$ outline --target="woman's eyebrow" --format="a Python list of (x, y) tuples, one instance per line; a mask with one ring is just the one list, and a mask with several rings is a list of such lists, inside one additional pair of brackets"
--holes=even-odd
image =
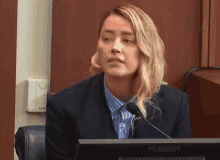
[[(122, 31), (121, 34), (124, 35), (135, 35), (131, 32), (125, 31)], [(111, 33), (111, 34), (115, 34), (116, 33), (112, 30), (107, 29), (107, 30), (102, 31), (104, 32)]]

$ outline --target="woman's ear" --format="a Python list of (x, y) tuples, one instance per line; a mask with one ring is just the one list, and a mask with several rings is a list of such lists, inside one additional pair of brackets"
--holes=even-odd
[(97, 52), (92, 56), (91, 61), (91, 63), (96, 67), (101, 69), (99, 57), (98, 53), (99, 55), (99, 52)]

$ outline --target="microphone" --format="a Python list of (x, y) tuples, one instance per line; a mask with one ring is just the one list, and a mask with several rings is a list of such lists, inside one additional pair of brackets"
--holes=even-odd
[(135, 103), (131, 102), (129, 102), (126, 107), (127, 110), (131, 113), (135, 115), (138, 113), (143, 119), (153, 127), (159, 131), (163, 134), (170, 139), (173, 139), (167, 135), (159, 129), (146, 120), (141, 113), (140, 114), (139, 108)]

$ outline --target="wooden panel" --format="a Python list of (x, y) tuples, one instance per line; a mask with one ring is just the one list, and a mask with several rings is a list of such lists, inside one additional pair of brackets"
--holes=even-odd
[(17, 0), (0, 0), (0, 58), (0, 114), (0, 160), (10, 160), (14, 159), (14, 140), (15, 118), (15, 101), (16, 79), (16, 51), (17, 29)]
[(209, 43), (208, 45), (209, 33), (209, 10), (210, 0), (203, 0), (202, 3), (202, 44), (201, 61), (201, 67), (208, 67), (208, 61), (209, 59), (208, 54), (208, 49)]
[(217, 0), (216, 3), (217, 8), (216, 15), (216, 38), (215, 53), (215, 67), (219, 67), (220, 69), (220, 1)]
[(220, 121), (219, 94), (218, 95), (220, 88), (220, 80), (219, 82), (220, 74), (220, 70), (199, 70), (194, 72), (189, 76), (189, 77), (186, 84), (186, 90), (185, 90), (188, 95), (189, 99), (190, 111), (193, 124), (192, 125), (192, 131), (191, 138), (220, 138), (220, 128), (216, 126), (216, 122)]
[(210, 33), (209, 50), (209, 67), (215, 67), (219, 66), (220, 68), (220, 1), (218, 0), (211, 0), (210, 11)]
[(207, 80), (208, 81), (209, 81), (218, 85), (220, 85), (220, 69), (216, 69), (212, 70), (199, 70), (198, 72), (194, 72), (195, 75), (202, 78)]
[(209, 67), (215, 67), (215, 54), (216, 38), (216, 11), (217, 9), (216, 2), (217, 4), (216, 0), (212, 0), (210, 4), (210, 33), (209, 48)]

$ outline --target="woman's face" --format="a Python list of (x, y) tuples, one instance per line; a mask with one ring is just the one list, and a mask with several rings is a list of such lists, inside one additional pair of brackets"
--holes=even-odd
[(109, 75), (115, 77), (124, 77), (131, 76), (136, 72), (139, 67), (139, 62), (140, 52), (136, 43), (136, 37), (134, 33), (133, 28), (130, 22), (124, 18), (120, 16), (114, 15), (110, 15), (105, 21), (101, 30), (99, 41), (98, 43), (100, 63), (104, 72)]

